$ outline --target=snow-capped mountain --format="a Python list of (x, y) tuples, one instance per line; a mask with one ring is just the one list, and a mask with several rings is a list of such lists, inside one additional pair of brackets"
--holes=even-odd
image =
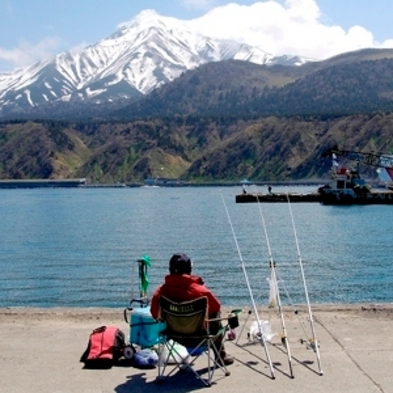
[(138, 97), (148, 93), (159, 86), (176, 78), (186, 71), (197, 67), (208, 62), (236, 59), (262, 64), (275, 64), (275, 63), (296, 65), (303, 62), (299, 57), (282, 56), (276, 58), (259, 48), (228, 40), (211, 39), (187, 28), (186, 22), (167, 17), (162, 17), (152, 10), (145, 10), (128, 23), (121, 26), (111, 36), (81, 50), (61, 53), (50, 59), (41, 61), (26, 68), (0, 75), (0, 115), (36, 107), (46, 103), (61, 102), (109, 102), (124, 98)]

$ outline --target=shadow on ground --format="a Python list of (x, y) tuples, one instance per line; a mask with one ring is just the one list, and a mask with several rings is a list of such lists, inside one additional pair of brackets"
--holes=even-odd
[[(186, 370), (186, 371), (177, 373), (174, 375), (167, 378), (158, 384), (155, 380), (147, 381), (146, 373), (143, 371), (137, 374), (127, 376), (127, 381), (119, 385), (114, 389), (116, 393), (133, 393), (138, 392), (151, 393), (155, 393), (159, 390), (161, 392), (185, 393), (206, 388), (202, 381), (198, 380), (192, 372)], [(215, 383), (213, 380), (213, 386)]]

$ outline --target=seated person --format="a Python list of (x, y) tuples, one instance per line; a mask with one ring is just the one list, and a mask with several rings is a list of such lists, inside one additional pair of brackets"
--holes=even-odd
[[(206, 296), (208, 300), (208, 312), (209, 318), (215, 318), (219, 316), (221, 305), (219, 301), (211, 291), (205, 286), (201, 277), (191, 274), (192, 270), (192, 263), (189, 257), (182, 253), (177, 253), (172, 256), (169, 263), (169, 270), (170, 274), (165, 277), (165, 282), (157, 289), (153, 295), (151, 303), (151, 315), (157, 320), (159, 316), (159, 298), (163, 296), (173, 301), (177, 302), (190, 301), (202, 296)], [(234, 358), (226, 353), (222, 345), (220, 356), (226, 366), (234, 363)], [(211, 332), (217, 331), (219, 327), (218, 323), (210, 326)], [(223, 337), (221, 336), (215, 343), (217, 347), (221, 346)]]

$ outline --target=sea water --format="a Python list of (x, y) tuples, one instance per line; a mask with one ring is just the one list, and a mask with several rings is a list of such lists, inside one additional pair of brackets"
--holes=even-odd
[[(148, 269), (149, 297), (168, 271), (168, 261), (173, 253), (185, 251), (193, 260), (194, 270), (217, 295), (225, 306), (244, 306), (250, 304), (251, 295), (260, 304), (267, 304), (269, 292), (269, 263), (271, 259), (275, 261), (283, 305), (305, 303), (304, 281), (307, 287), (311, 303), (393, 302), (393, 296), (393, 206), (324, 206), (317, 203), (235, 204), (235, 195), (241, 192), (241, 187), (176, 187), (142, 188), (49, 188), (0, 190), (0, 307), (126, 307), (132, 299), (139, 297), (138, 259), (147, 254), (153, 262)], [(285, 189), (290, 192), (308, 192), (316, 190), (312, 187)], [(300, 270), (302, 265), (304, 270), (304, 280)]]

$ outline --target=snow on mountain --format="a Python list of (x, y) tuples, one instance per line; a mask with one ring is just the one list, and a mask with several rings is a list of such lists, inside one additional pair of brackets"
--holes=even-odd
[(99, 102), (114, 101), (121, 98), (138, 97), (148, 93), (159, 86), (176, 78), (186, 71), (197, 67), (208, 62), (236, 59), (261, 64), (272, 64), (276, 63), (296, 65), (301, 63), (302, 59), (285, 56), (276, 58), (258, 48), (228, 40), (211, 39), (187, 28), (187, 22), (168, 17), (162, 17), (152, 10), (145, 10), (129, 22), (122, 25), (111, 36), (81, 50), (61, 53), (52, 58), (34, 64), (29, 67), (9, 73), (0, 74), (0, 114), (36, 107), (49, 102), (69, 101), (77, 102), (82, 101)]

